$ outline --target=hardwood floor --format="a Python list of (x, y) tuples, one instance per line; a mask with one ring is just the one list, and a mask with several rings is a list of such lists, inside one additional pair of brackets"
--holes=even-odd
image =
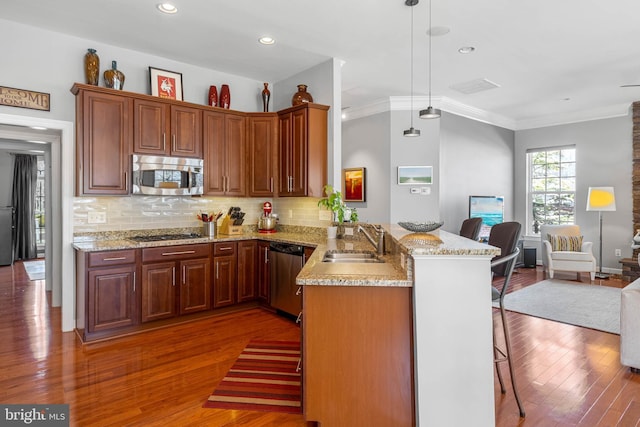
[[(230, 314), (114, 340), (82, 346), (74, 333), (60, 333), (60, 309), (50, 308), (43, 281), (30, 282), (20, 262), (0, 270), (0, 403), (66, 403), (70, 405), (71, 425), (80, 426), (240, 426), (307, 426), (301, 415), (205, 409), (201, 406), (250, 339), (299, 339), (299, 329), (293, 322), (259, 309)], [(520, 420), (509, 382), (507, 394), (501, 395), (496, 381), (496, 426), (638, 426), (640, 417), (640, 376), (632, 374), (619, 364), (619, 336), (509, 312), (517, 379), (528, 418)], [(542, 271), (534, 269), (521, 269), (514, 276), (511, 289), (518, 289), (543, 279)], [(615, 279), (602, 281), (602, 285), (622, 287), (627, 283)], [(575, 274), (558, 277), (575, 281)]]

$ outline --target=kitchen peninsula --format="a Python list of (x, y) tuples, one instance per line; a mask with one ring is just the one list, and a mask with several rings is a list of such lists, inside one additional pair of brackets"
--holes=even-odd
[(495, 426), (493, 371), (491, 290), (490, 259), (500, 253), (499, 249), (439, 230), (431, 233), (410, 233), (396, 225), (386, 225), (387, 241), (386, 250), (391, 253), (391, 261), (407, 273), (404, 281), (378, 264), (351, 264), (348, 273), (344, 264), (326, 266), (322, 259), (325, 248), (320, 245), (298, 276), (298, 284), (303, 285), (303, 357), (305, 418), (328, 425), (375, 426), (430, 426), (465, 425), (471, 418), (477, 426)]

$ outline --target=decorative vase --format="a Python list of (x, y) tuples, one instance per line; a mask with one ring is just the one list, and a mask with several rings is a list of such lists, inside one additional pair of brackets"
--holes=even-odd
[(216, 86), (210, 86), (208, 100), (209, 105), (214, 107), (218, 106), (218, 95)]
[(99, 75), (99, 57), (97, 54), (95, 49), (89, 48), (87, 53), (85, 54), (84, 61), (86, 83), (92, 85), (98, 85)]
[(268, 112), (268, 107), (270, 96), (270, 92), (268, 88), (268, 83), (264, 83), (264, 88), (261, 93), (262, 95), (263, 108), (263, 112)]
[(112, 69), (104, 71), (105, 87), (121, 90), (123, 89), (125, 79), (125, 75), (121, 71), (117, 70), (117, 61), (112, 61)]
[(294, 106), (299, 105), (303, 103), (312, 103), (313, 99), (311, 94), (307, 92), (307, 85), (300, 84), (296, 86), (298, 87), (298, 92), (295, 93), (292, 98), (292, 105)]
[(219, 107), (225, 108), (228, 109), (230, 108), (230, 90), (228, 85), (224, 84), (221, 87), (220, 94)]

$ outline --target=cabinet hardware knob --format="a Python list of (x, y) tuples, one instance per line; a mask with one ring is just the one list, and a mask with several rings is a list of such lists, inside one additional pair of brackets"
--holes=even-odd
[(196, 252), (193, 250), (190, 250), (186, 251), (180, 251), (172, 252), (162, 253), (162, 256), (182, 255), (185, 254), (193, 254)]
[(127, 258), (125, 257), (109, 257), (107, 258), (103, 258), (103, 261), (115, 261), (124, 260)]
[(303, 313), (301, 310), (300, 312), (296, 319), (296, 323), (300, 323), (302, 319), (302, 313)]

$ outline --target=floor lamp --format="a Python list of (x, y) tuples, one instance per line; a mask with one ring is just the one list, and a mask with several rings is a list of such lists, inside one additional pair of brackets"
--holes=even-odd
[(589, 187), (588, 200), (586, 210), (589, 211), (599, 211), (599, 270), (594, 277), (601, 279), (609, 279), (609, 274), (602, 272), (602, 211), (616, 211), (615, 196), (613, 187)]

